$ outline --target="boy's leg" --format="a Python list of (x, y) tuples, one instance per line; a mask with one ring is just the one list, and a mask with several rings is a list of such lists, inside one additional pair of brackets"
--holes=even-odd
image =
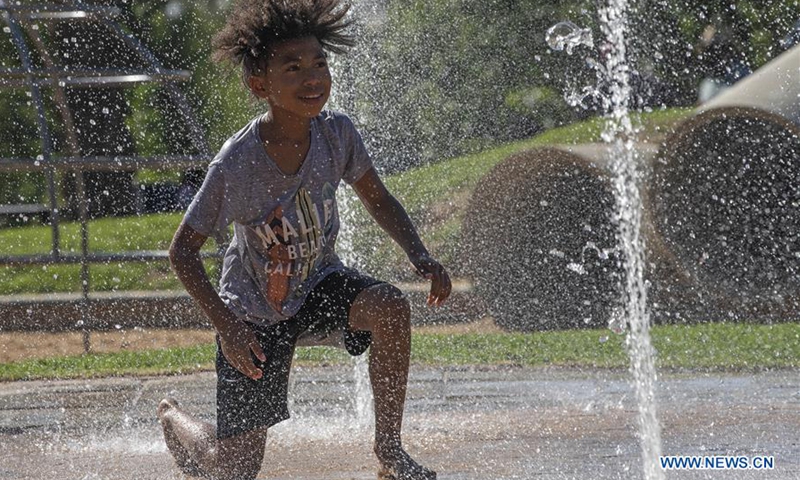
[(165, 399), (160, 402), (157, 411), (159, 420), (163, 428), (166, 443), (181, 470), (188, 475), (222, 480), (235, 479), (255, 479), (261, 467), (263, 459), (267, 433), (267, 428), (261, 428), (223, 439), (217, 440), (216, 429), (212, 424), (195, 419), (179, 408), (175, 400)]
[(370, 347), (369, 370), (374, 399), (375, 413), (375, 452), (382, 466), (381, 478), (391, 479), (428, 480), (437, 478), (435, 473), (417, 464), (402, 448), (401, 431), (409, 368), (411, 335), (410, 326), (410, 306), (401, 291), (392, 285), (381, 283), (365, 289), (358, 295), (350, 310), (349, 321), (351, 330), (369, 330), (372, 334), (372, 342)]
[(267, 428), (289, 417), (287, 402), (288, 382), (296, 332), (291, 323), (285, 322), (276, 325), (264, 327), (252, 327), (264, 351), (269, 352), (265, 363), (254, 357), (254, 362), (265, 373), (261, 379), (253, 380), (247, 377), (230, 365), (218, 345), (216, 365), (217, 377), (217, 426), (193, 418), (181, 409), (174, 400), (164, 399), (158, 406), (157, 413), (164, 430), (165, 440), (178, 465), (184, 473), (222, 480), (233, 479), (254, 479), (259, 472), (264, 456)]

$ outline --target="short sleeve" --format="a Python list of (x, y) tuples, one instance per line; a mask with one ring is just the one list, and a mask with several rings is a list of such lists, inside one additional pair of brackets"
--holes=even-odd
[(212, 162), (205, 178), (204, 182), (191, 203), (184, 217), (184, 222), (197, 232), (207, 237), (218, 237), (227, 227), (230, 223), (227, 212), (227, 208), (225, 200), (225, 181), (220, 162)]
[(369, 170), (373, 168), (373, 164), (364, 144), (361, 136), (349, 118), (344, 117), (342, 131), (345, 143), (345, 152), (347, 156), (344, 170), (342, 178), (347, 184), (352, 184), (358, 180)]

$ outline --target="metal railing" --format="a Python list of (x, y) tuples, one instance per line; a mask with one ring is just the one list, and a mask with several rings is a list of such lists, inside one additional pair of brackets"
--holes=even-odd
[[(0, 255), (0, 265), (10, 266), (60, 264), (81, 264), (82, 316), (85, 350), (89, 350), (89, 320), (90, 264), (112, 262), (143, 262), (168, 259), (167, 251), (137, 251), (94, 253), (89, 251), (88, 210), (84, 172), (101, 171), (131, 171), (144, 168), (201, 168), (206, 166), (212, 157), (203, 129), (177, 83), (191, 80), (190, 71), (165, 69), (156, 57), (137, 39), (123, 29), (117, 21), (121, 11), (115, 7), (69, 3), (34, 3), (22, 5), (4, 0), (0, 0), (0, 15), (19, 57), (21, 68), (0, 68), (0, 88), (27, 88), (36, 113), (37, 131), (40, 141), (39, 154), (34, 158), (0, 158), (0, 172), (42, 172), (46, 176), (48, 204), (0, 205), (0, 212), (48, 213), (52, 235), (50, 254), (30, 255)], [(73, 114), (67, 101), (66, 88), (120, 87), (153, 82), (162, 86), (186, 123), (192, 148), (197, 154), (187, 155), (125, 156), (82, 156)], [(94, 69), (61, 67), (57, 65), (41, 34), (38, 25), (43, 22), (90, 22), (123, 42), (145, 67), (120, 69), (114, 68)], [(59, 229), (61, 220), (57, 188), (59, 171), (74, 172), (75, 186), (81, 235), (80, 254), (62, 253)], [(54, 152), (53, 133), (49, 127), (43, 86), (53, 90), (53, 103), (63, 129), (62, 138), (64, 154)], [(42, 66), (35, 65), (33, 59), (34, 51)], [(220, 257), (217, 253), (205, 253), (204, 257)]]

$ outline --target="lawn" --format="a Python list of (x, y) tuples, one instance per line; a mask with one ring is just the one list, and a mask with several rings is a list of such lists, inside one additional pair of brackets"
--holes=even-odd
[[(545, 367), (552, 366), (591, 369), (625, 369), (628, 363), (623, 337), (604, 329), (525, 333), (484, 332), (462, 333), (439, 333), (432, 331), (414, 334), (412, 338), (412, 363), (419, 365), (450, 366), (481, 365), (515, 365), (527, 367)], [(658, 368), (670, 370), (754, 371), (800, 367), (800, 325), (791, 323), (770, 325), (716, 323), (712, 324), (656, 326), (651, 330)], [(178, 374), (213, 370), (214, 347), (212, 343), (186, 347), (57, 357), (0, 364), (0, 381), (102, 377), (109, 376)], [(323, 347), (298, 348), (295, 363), (316, 366), (351, 363), (344, 351)]]

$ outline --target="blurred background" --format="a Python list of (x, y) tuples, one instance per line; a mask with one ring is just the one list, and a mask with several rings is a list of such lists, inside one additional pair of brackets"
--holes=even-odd
[[(0, 273), (0, 295), (82, 292), (85, 301), (91, 292), (156, 291), (180, 290), (163, 254), (181, 215), (203, 178), (204, 167), (226, 139), (265, 107), (250, 98), (236, 71), (210, 62), (210, 38), (222, 26), (231, 1), (144, 0), (67, 3), (0, 2), (5, 20), (0, 37), (0, 208), (0, 249), (7, 265)], [(459, 255), (464, 246), (462, 224), (473, 189), (487, 171), (526, 141), (542, 144), (598, 142), (607, 84), (602, 71), (610, 46), (603, 43), (597, 1), (497, 0), (371, 0), (352, 3), (358, 45), (347, 55), (332, 58), (335, 91), (329, 106), (349, 113), (359, 127), (379, 169), (410, 212), (430, 247), (460, 276), (469, 274)], [(641, 0), (630, 14), (628, 57), (632, 91), (631, 103), (647, 143), (659, 144), (677, 122), (800, 41), (800, 3), (796, 0)], [(414, 279), (401, 254), (380, 236), (356, 204), (348, 221), (351, 233), (341, 243), (350, 261), (385, 278), (406, 282)], [(544, 37), (550, 27), (566, 20), (590, 32), (595, 41), (566, 53), (552, 50)], [(91, 88), (63, 72), (105, 72), (106, 84)], [(78, 21), (62, 14), (76, 6), (93, 11), (97, 18)], [(207, 267), (215, 275), (214, 248), (209, 246)], [(38, 93), (33, 94), (27, 82), (36, 76)], [(28, 58), (20, 54), (20, 41), (29, 47)], [(132, 38), (147, 55), (133, 53)], [(43, 141), (41, 117), (49, 136)], [(125, 74), (127, 81), (107, 80)], [(10, 22), (14, 14), (25, 21)]]

